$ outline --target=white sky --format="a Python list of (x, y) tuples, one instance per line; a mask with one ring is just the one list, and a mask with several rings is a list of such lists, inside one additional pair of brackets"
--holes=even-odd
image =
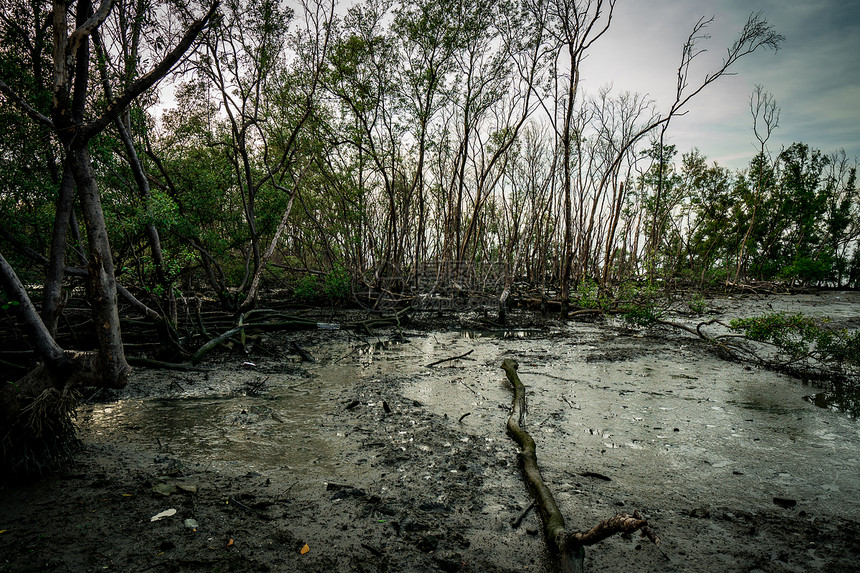
[(681, 48), (695, 22), (702, 16), (716, 16), (708, 30), (712, 37), (701, 44), (709, 50), (699, 58), (702, 67), (691, 75), (691, 85), (719, 63), (751, 12), (764, 11), (764, 16), (786, 40), (778, 52), (762, 50), (744, 57), (734, 69), (737, 75), (724, 77), (691, 102), (688, 115), (673, 120), (668, 135), (681, 154), (696, 146), (711, 160), (732, 168), (744, 168), (757, 150), (749, 107), (749, 97), (756, 83), (774, 95), (781, 110), (780, 125), (767, 144), (773, 153), (799, 140), (828, 154), (843, 147), (850, 158), (860, 158), (860, 0), (822, 0), (816, 1), (778, 0), (619, 0), (610, 31), (595, 45), (583, 69), (583, 87), (590, 93), (611, 82), (615, 91), (645, 92), (665, 111), (674, 99), (675, 79)]

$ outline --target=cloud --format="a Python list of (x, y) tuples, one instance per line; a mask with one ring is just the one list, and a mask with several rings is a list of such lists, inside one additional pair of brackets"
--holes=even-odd
[(708, 29), (712, 37), (702, 44), (709, 50), (698, 58), (690, 81), (699, 81), (707, 70), (718, 64), (751, 12), (763, 11), (765, 17), (786, 39), (778, 53), (756, 53), (742, 59), (734, 70), (737, 75), (722, 78), (692, 101), (688, 115), (673, 121), (669, 134), (681, 152), (696, 146), (711, 159), (722, 158), (729, 167), (744, 167), (758, 145), (753, 135), (748, 101), (754, 85), (760, 84), (775, 96), (782, 111), (780, 125), (771, 142), (777, 147), (797, 141), (803, 141), (826, 152), (844, 148), (850, 157), (860, 157), (860, 57), (860, 13), (855, 3), (830, 0), (815, 2), (760, 0), (723, 0), (715, 2), (692, 0), (681, 3), (668, 0), (644, 0), (639, 2), (619, 4), (610, 32), (596, 44), (583, 69), (583, 88), (593, 93), (601, 86), (611, 83), (615, 90), (648, 93), (664, 111), (674, 98), (675, 80), (682, 45), (699, 16), (716, 16)]

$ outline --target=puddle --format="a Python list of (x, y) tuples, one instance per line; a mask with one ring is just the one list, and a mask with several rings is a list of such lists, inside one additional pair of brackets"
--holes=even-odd
[[(350, 382), (355, 375), (355, 368), (333, 365), (319, 368), (322, 375), (306, 380), (272, 376), (262, 377), (242, 372), (227, 373), (226, 377), (240, 380), (243, 374), (250, 380), (242, 389), (261, 381), (267, 382), (255, 396), (238, 393), (216, 396), (201, 396), (201, 387), (187, 389), (181, 396), (166, 398), (123, 399), (113, 402), (82, 406), (78, 412), (79, 435), (86, 441), (98, 443), (138, 443), (157, 451), (191, 462), (246, 465), (250, 468), (277, 468), (303, 472), (332, 473), (339, 462), (346, 438), (326, 428), (324, 422), (332, 408), (331, 391)], [(223, 391), (222, 384), (206, 382), (205, 387)]]
[(817, 406), (831, 411), (845, 414), (855, 419), (860, 418), (860, 389), (844, 389), (840, 390), (828, 390), (804, 397), (804, 400)]

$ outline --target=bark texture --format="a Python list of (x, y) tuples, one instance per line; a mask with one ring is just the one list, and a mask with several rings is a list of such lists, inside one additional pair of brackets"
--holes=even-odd
[[(526, 412), (525, 389), (517, 374), (518, 364), (515, 360), (505, 359), (501, 365), (513, 387), (514, 396), (510, 415), (507, 422), (507, 432), (519, 445), (521, 449), (519, 456), (524, 479), (536, 500), (536, 504), (544, 526), (544, 535), (551, 553), (560, 559), (562, 573), (580, 573), (584, 571), (584, 546), (595, 544), (616, 533), (631, 533), (638, 530), (647, 530), (647, 522), (637, 516), (617, 515), (584, 532), (572, 532), (566, 528), (563, 516), (556, 503), (550, 490), (543, 480), (537, 462), (535, 441), (523, 427)], [(656, 542), (656, 537), (649, 533), (648, 537)]]

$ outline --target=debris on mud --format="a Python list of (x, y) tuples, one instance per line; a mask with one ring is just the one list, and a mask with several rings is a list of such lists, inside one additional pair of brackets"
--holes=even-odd
[[(608, 539), (587, 554), (586, 571), (854, 571), (860, 559), (860, 427), (854, 418), (803, 399), (817, 391), (781, 375), (720, 360), (684, 336), (646, 336), (634, 329), (590, 322), (544, 325), (522, 337), (435, 327), (360, 335), (342, 329), (272, 336), (266, 347), (285, 350), (265, 357), (215, 353), (204, 362), (207, 371), (138, 370), (126, 391), (101, 393), (78, 407), (79, 436), (85, 446), (74, 467), (52, 478), (4, 490), (0, 496), (0, 572), (45, 571), (395, 571), (548, 572), (557, 567), (545, 550), (540, 519), (520, 474), (516, 447), (504, 433), (511, 397), (498, 363), (512, 357), (529, 378), (527, 426), (539, 444), (541, 469), (572, 529), (585, 529), (612, 514), (636, 508), (660, 533), (663, 552), (632, 535)], [(294, 340), (315, 362), (290, 350)], [(169, 508), (176, 514), (150, 521)], [(454, 356), (459, 360), (427, 365)]]

